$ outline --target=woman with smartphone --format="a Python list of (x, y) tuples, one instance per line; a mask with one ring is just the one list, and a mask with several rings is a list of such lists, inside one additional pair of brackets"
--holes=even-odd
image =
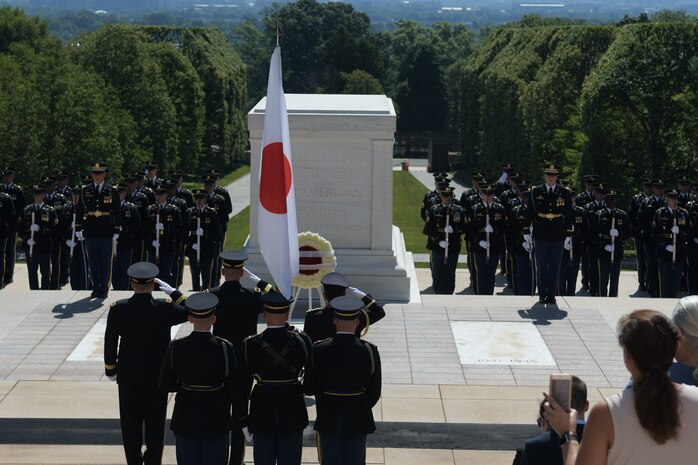
[(654, 465), (665, 463), (680, 465), (695, 464), (698, 439), (698, 387), (676, 384), (669, 378), (668, 371), (672, 364), (680, 337), (678, 330), (671, 320), (659, 312), (648, 310), (638, 310), (622, 317), (618, 324), (618, 338), (623, 351), (625, 365), (632, 377), (633, 383), (623, 391), (597, 404), (591, 409), (584, 432), (584, 439), (580, 445), (575, 433), (577, 413), (574, 409), (564, 410), (552, 396), (546, 395), (545, 417), (552, 427), (560, 436), (565, 465), (602, 465), (611, 464)]

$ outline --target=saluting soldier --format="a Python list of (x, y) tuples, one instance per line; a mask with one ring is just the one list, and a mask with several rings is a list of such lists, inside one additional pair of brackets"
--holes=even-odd
[(678, 295), (680, 280), (683, 270), (686, 253), (686, 240), (691, 227), (689, 212), (678, 206), (678, 193), (674, 190), (665, 191), (666, 206), (659, 208), (656, 212), (652, 224), (652, 234), (657, 244), (657, 254), (659, 269), (659, 298), (676, 298)]
[(337, 329), (336, 335), (332, 338), (316, 342), (313, 348), (312, 361), (307, 370), (304, 382), (305, 391), (309, 395), (315, 395), (317, 415), (314, 428), (318, 432), (317, 443), (320, 462), (324, 465), (366, 464), (367, 435), (376, 430), (372, 410), (381, 397), (382, 379), (381, 362), (379, 352), (376, 346), (355, 336), (363, 303), (352, 296), (342, 296), (334, 299), (329, 303), (335, 314), (334, 322)]
[(56, 191), (56, 179), (52, 177), (46, 177), (42, 182), (45, 188), (45, 203), (53, 208), (58, 222), (57, 227), (53, 229), (53, 235), (51, 243), (51, 275), (49, 288), (52, 290), (58, 290), (64, 279), (61, 272), (65, 250), (65, 245), (62, 240), (63, 226), (62, 222), (63, 218), (62, 209), (69, 199)]
[[(241, 353), (243, 340), (249, 336), (257, 334), (257, 326), (258, 318), (264, 309), (261, 300), (262, 295), (272, 291), (272, 285), (262, 280), (244, 268), (244, 262), (249, 258), (245, 252), (229, 250), (221, 252), (222, 266), (221, 271), (224, 281), (220, 286), (209, 289), (208, 292), (216, 296), (219, 300), (216, 315), (217, 319), (213, 329), (213, 334), (232, 343), (237, 354)], [(233, 411), (233, 416), (236, 420), (235, 426), (231, 431), (230, 449), (229, 460), (230, 465), (240, 465), (244, 459), (244, 445), (245, 439), (241, 427), (241, 422), (247, 414), (246, 410), (242, 412)], [(250, 280), (255, 287), (251, 290), (242, 286), (240, 281), (243, 276)]]
[[(25, 245), (26, 252), (29, 284), (31, 290), (50, 290), (50, 262), (51, 244), (53, 237), (53, 231), (58, 227), (58, 221), (54, 209), (45, 203), (45, 190), (43, 185), (34, 185), (33, 190), (33, 203), (24, 208), (19, 226), (19, 233)], [(38, 277), (39, 269), (41, 273), (40, 286)]]
[(659, 297), (660, 290), (659, 283), (658, 245), (656, 236), (653, 233), (653, 228), (652, 224), (655, 218), (656, 211), (663, 206), (665, 202), (664, 195), (665, 184), (663, 180), (659, 179), (653, 181), (653, 195), (644, 200), (640, 208), (639, 214), (642, 231), (642, 241), (644, 246), (647, 275), (647, 290), (650, 297)]
[(206, 192), (200, 189), (194, 191), (195, 206), (186, 211), (184, 217), (185, 228), (187, 232), (186, 251), (189, 260), (193, 289), (195, 291), (205, 290), (211, 287), (213, 275), (219, 272), (217, 266), (221, 236), (221, 232), (218, 221), (218, 213), (212, 208), (206, 205)]
[(71, 201), (66, 204), (63, 209), (63, 223), (65, 226), (63, 240), (68, 249), (68, 255), (70, 262), (69, 271), (71, 290), (86, 290), (90, 289), (90, 284), (87, 259), (85, 249), (84, 239), (80, 241), (75, 233), (77, 232), (77, 215), (76, 210), (77, 206), (80, 201), (82, 186), (78, 184), (71, 187)]
[[(131, 176), (126, 179), (128, 196), (128, 201), (134, 204), (138, 212), (142, 223), (147, 216), (147, 209), (150, 204), (148, 197), (144, 192), (138, 189), (138, 176)], [(135, 235), (132, 263), (143, 261), (147, 261), (147, 248), (149, 247), (147, 243), (148, 232), (144, 228), (140, 228), (139, 232)]]
[(688, 270), (687, 274), (688, 288), (689, 295), (698, 295), (698, 199), (695, 198), (688, 203), (687, 208), (690, 218), (691, 227), (687, 237), (687, 256)]
[(420, 215), (423, 221), (425, 221), (430, 208), (434, 199), (439, 199), (439, 190), (444, 188), (439, 185), (447, 181), (450, 183), (450, 180), (447, 179), (447, 174), (438, 172), (439, 173), (433, 173), (434, 181), (435, 185), (435, 189), (424, 194), (423, 201), (420, 210)]
[[(162, 459), (167, 401), (167, 392), (160, 390), (158, 384), (159, 372), (169, 345), (171, 327), (187, 321), (187, 310), (180, 305), (187, 298), (178, 291), (156, 278), (159, 271), (156, 265), (146, 262), (132, 264), (127, 271), (135, 294), (130, 298), (114, 302), (109, 309), (104, 341), (105, 376), (118, 383), (120, 422), (127, 465), (160, 465)], [(170, 297), (166, 300), (152, 298), (155, 283)], [(147, 449), (142, 453), (143, 438)]]
[(162, 180), (157, 177), (158, 173), (158, 166), (156, 162), (150, 161), (146, 167), (146, 175), (144, 181), (144, 185), (156, 192), (157, 188), (161, 186)]
[(121, 223), (121, 209), (117, 191), (106, 180), (106, 165), (99, 163), (94, 163), (91, 168), (92, 183), (83, 186), (80, 201), (76, 208), (77, 215), (76, 232), (78, 239), (85, 238), (91, 278), (93, 287), (92, 297), (107, 299), (111, 279), (113, 252), (113, 241), (118, 240)]
[(0, 289), (4, 288), (5, 260), (6, 241), (10, 240), (10, 231), (16, 231), (17, 219), (17, 214), (14, 208), (14, 203), (10, 195), (5, 192), (0, 191)]
[(171, 285), (175, 284), (173, 271), (177, 239), (181, 234), (182, 222), (179, 209), (173, 205), (167, 203), (167, 190), (161, 186), (157, 190), (157, 203), (149, 206), (146, 215), (145, 227), (149, 234), (149, 240), (148, 261), (157, 264), (160, 272), (159, 278)]
[[(597, 244), (597, 265), (599, 277), (599, 297), (617, 297), (619, 277), (624, 253), (623, 242), (630, 237), (632, 233), (628, 216), (623, 210), (616, 208), (616, 199), (617, 193), (610, 189), (605, 196), (606, 207), (597, 212), (593, 225), (593, 229)], [(613, 254), (613, 261), (610, 260)]]
[(530, 216), (527, 212), (529, 205), (531, 188), (528, 184), (521, 184), (519, 188), (520, 203), (516, 204), (515, 199), (510, 200), (511, 210), (511, 214), (509, 217), (509, 229), (512, 231), (511, 240), (512, 247), (511, 254), (513, 261), (513, 266), (514, 290), (516, 295), (525, 295), (532, 296), (535, 290), (535, 263), (530, 225)]
[(425, 223), (423, 231), (427, 236), (427, 248), (430, 252), (431, 269), (434, 293), (439, 294), (453, 294), (455, 287), (455, 279), (456, 269), (461, 248), (461, 236), (465, 228), (466, 219), (463, 210), (460, 206), (453, 203), (453, 197), (454, 193), (451, 187), (440, 192), (440, 202), (432, 207)]
[(181, 286), (183, 279), (183, 273), (187, 241), (189, 238), (185, 222), (186, 214), (188, 208), (185, 200), (176, 196), (177, 190), (174, 180), (164, 180), (161, 184), (167, 191), (167, 203), (171, 204), (179, 209), (183, 224), (179, 234), (176, 240), (176, 249), (172, 273), (177, 287)]
[[(247, 338), (243, 341), (240, 357), (239, 372), (241, 383), (240, 395), (236, 396), (235, 410), (242, 416), (241, 424), (246, 438), (254, 447), (254, 461), (255, 465), (300, 464), (304, 429), (309, 424), (302, 386), (300, 380), (310, 361), (312, 343), (309, 337), (287, 325), (287, 321), (291, 302), (278, 292), (263, 295), (264, 317), (268, 327), (261, 333)], [(253, 379), (257, 382), (248, 397)], [(249, 417), (245, 416), (249, 397)]]
[(315, 342), (332, 337), (337, 333), (334, 324), (334, 312), (328, 303), (335, 298), (346, 295), (350, 295), (362, 301), (365, 307), (359, 317), (359, 324), (356, 335), (360, 337), (367, 333), (369, 327), (382, 319), (385, 315), (384, 309), (371, 296), (356, 288), (350, 286), (348, 279), (339, 272), (331, 272), (321, 278), (323, 296), (326, 303), (325, 307), (319, 307), (307, 311), (304, 322), (304, 332)]
[(177, 465), (225, 465), (227, 456), (227, 435), (233, 425), (230, 410), (235, 388), (236, 355), (231, 343), (211, 334), (211, 327), (216, 321), (217, 296), (206, 293), (191, 295), (184, 303), (189, 313), (188, 319), (193, 325), (193, 332), (188, 336), (171, 342), (163, 360), (159, 383), (162, 392), (177, 392), (170, 428), (175, 433)]
[(496, 268), (503, 245), (503, 237), (507, 228), (508, 218), (504, 207), (499, 203), (494, 201), (495, 188), (488, 186), (482, 189), (483, 201), (474, 205), (470, 216), (467, 222), (471, 240), (469, 246), (474, 257), (475, 277), (474, 276), (475, 290), (478, 295), (492, 295), (494, 292)]
[(645, 179), (642, 184), (642, 191), (635, 195), (631, 200), (628, 216), (632, 226), (632, 234), (634, 238), (634, 243), (636, 254), (636, 262), (639, 291), (647, 291), (647, 266), (645, 256), (645, 250), (643, 241), (642, 226), (640, 215), (640, 209), (644, 201), (652, 195), (652, 179)]
[(577, 195), (573, 185), (569, 189), (572, 206), (572, 220), (564, 242), (563, 258), (561, 264), (560, 277), (558, 289), (558, 294), (562, 296), (574, 296), (576, 292), (576, 287), (582, 254), (583, 244), (583, 233), (585, 230), (585, 210), (576, 203)]
[(589, 260), (589, 268), (587, 272), (589, 291), (590, 296), (599, 296), (599, 291), (598, 286), (599, 282), (598, 261), (598, 238), (593, 233), (593, 226), (597, 213), (606, 207), (605, 200), (606, 189), (603, 184), (598, 184), (594, 186), (594, 200), (586, 204), (584, 208), (585, 212), (584, 246), (587, 248), (586, 253)]
[(3, 286), (13, 282), (14, 270), (16, 258), (16, 244), (18, 229), (18, 225), (21, 215), (24, 210), (26, 203), (25, 196), (21, 186), (14, 183), (15, 169), (5, 166), (2, 170), (3, 181), (0, 187), (0, 191), (9, 195), (12, 200), (17, 217), (17, 222), (9, 227), (7, 234), (7, 240), (4, 250), (0, 253), (4, 253), (4, 265)]
[(557, 183), (559, 176), (559, 167), (551, 163), (544, 171), (545, 182), (533, 188), (529, 202), (530, 208), (527, 212), (533, 225), (533, 232), (532, 236), (535, 242), (535, 251), (537, 271), (539, 296), (539, 303), (556, 304), (556, 294), (566, 234), (571, 227), (572, 217), (572, 203), (569, 198), (569, 191)]
[(174, 171), (171, 178), (175, 185), (176, 193), (175, 195), (179, 198), (183, 199), (186, 203), (187, 209), (194, 206), (194, 199), (191, 191), (183, 186), (183, 181), (184, 173), (181, 171)]
[(116, 252), (115, 255), (113, 274), (113, 288), (116, 290), (129, 290), (128, 268), (132, 265), (133, 250), (136, 244), (136, 238), (141, 229), (141, 219), (137, 207), (132, 203), (127, 200), (128, 196), (126, 184), (122, 183), (115, 186), (119, 195), (122, 220), (121, 225), (121, 229), (118, 240), (115, 245)]

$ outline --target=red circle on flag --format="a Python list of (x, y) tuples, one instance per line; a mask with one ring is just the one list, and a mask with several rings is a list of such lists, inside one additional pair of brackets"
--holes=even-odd
[(292, 176), (291, 167), (288, 159), (283, 152), (283, 144), (280, 142), (275, 142), (264, 147), (262, 157), (260, 188), (260, 201), (262, 205), (267, 211), (277, 214), (286, 214), (287, 210), (286, 199), (290, 190), (292, 181)]

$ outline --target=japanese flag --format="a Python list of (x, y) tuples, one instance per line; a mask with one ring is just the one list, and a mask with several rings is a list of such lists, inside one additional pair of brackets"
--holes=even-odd
[(287, 112), (282, 81), (282, 68), (280, 47), (276, 46), (271, 61), (268, 82), (260, 168), (258, 222), (257, 226), (259, 245), (265, 262), (280, 292), (287, 298), (291, 298), (292, 280), (299, 272), (299, 250), (291, 150)]

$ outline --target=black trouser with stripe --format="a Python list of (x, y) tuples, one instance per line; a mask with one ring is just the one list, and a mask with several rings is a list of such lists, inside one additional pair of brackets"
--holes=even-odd
[[(157, 386), (132, 386), (119, 384), (119, 406), (123, 445), (128, 465), (161, 465), (164, 444), (165, 423), (167, 402), (167, 393), (163, 393)], [(146, 447), (145, 453), (141, 453), (144, 438)]]

